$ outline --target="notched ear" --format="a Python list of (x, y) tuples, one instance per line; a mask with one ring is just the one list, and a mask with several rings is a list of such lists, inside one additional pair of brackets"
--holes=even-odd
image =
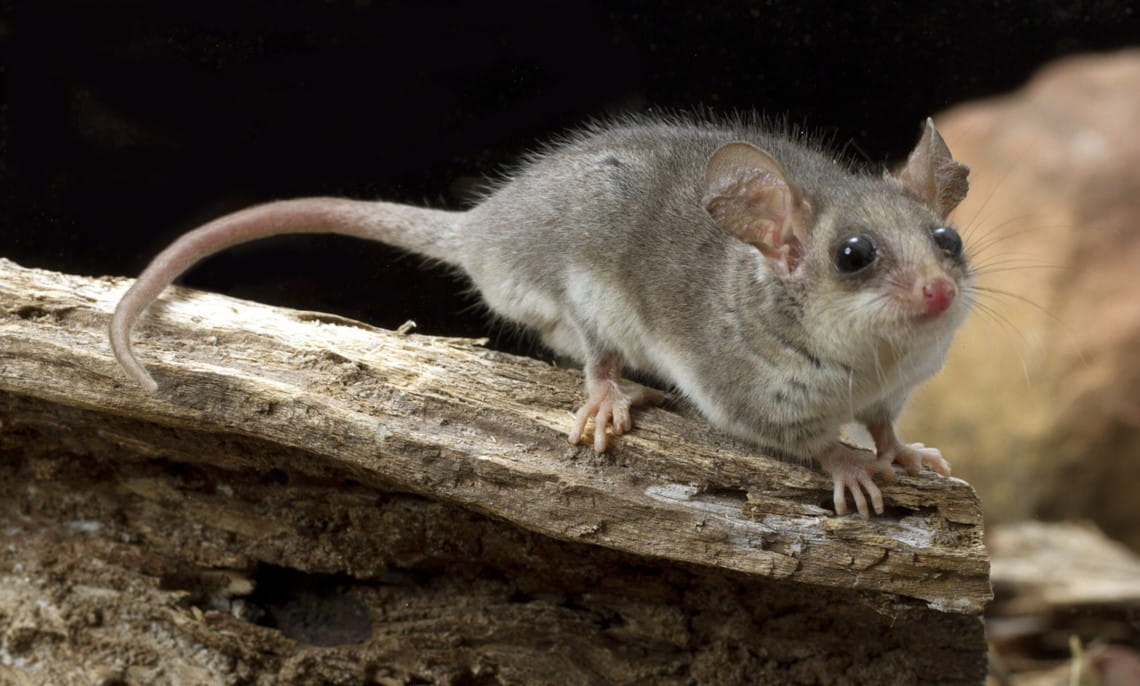
[(706, 191), (703, 201), (706, 210), (723, 230), (758, 249), (785, 273), (790, 273), (796, 269), (803, 255), (811, 209), (797, 186), (790, 182), (782, 166), (766, 152), (747, 142), (732, 142), (719, 147), (710, 158), (706, 170)]
[(921, 140), (910, 154), (906, 163), (894, 176), (902, 185), (931, 207), (944, 219), (961, 201), (967, 193), (969, 168), (953, 159), (950, 150), (934, 125), (933, 120), (928, 117)]

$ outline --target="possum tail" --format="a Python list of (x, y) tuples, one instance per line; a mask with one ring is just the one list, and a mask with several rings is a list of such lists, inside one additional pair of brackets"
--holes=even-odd
[(332, 233), (379, 241), (457, 266), (460, 260), (459, 221), (462, 213), (428, 209), (384, 202), (371, 202), (334, 198), (306, 198), (267, 203), (221, 217), (183, 235), (156, 256), (118, 303), (111, 320), (109, 330), (112, 351), (124, 370), (151, 393), (157, 390), (157, 384), (136, 358), (130, 340), (131, 332), (139, 316), (173, 280), (200, 260), (233, 246), (271, 236), (296, 233)]

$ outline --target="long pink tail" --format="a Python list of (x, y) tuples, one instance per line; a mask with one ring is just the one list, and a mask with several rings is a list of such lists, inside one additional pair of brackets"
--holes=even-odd
[(156, 256), (119, 302), (111, 320), (109, 329), (112, 351), (124, 370), (151, 393), (157, 390), (157, 384), (137, 360), (131, 345), (131, 332), (139, 316), (173, 280), (200, 260), (233, 246), (271, 236), (295, 233), (334, 233), (378, 241), (459, 266), (460, 254), (458, 220), (463, 214), (383, 202), (371, 202), (334, 198), (304, 198), (270, 203), (246, 209), (221, 217), (183, 235)]

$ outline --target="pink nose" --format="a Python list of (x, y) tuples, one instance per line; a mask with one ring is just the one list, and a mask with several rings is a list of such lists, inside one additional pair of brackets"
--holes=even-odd
[(927, 309), (927, 314), (937, 314), (942, 312), (948, 308), (952, 302), (956, 294), (956, 289), (950, 281), (940, 278), (927, 283), (923, 287), (923, 294)]

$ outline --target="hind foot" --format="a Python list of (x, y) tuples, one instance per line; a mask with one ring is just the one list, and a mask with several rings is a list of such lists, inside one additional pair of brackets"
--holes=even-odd
[(593, 418), (594, 450), (599, 453), (605, 452), (609, 445), (609, 437), (622, 435), (632, 429), (631, 408), (636, 406), (659, 405), (665, 400), (667, 394), (620, 378), (620, 360), (613, 354), (599, 362), (586, 368), (586, 380), (587, 400), (576, 413), (574, 423), (568, 437), (571, 444), (580, 444), (590, 419)]

